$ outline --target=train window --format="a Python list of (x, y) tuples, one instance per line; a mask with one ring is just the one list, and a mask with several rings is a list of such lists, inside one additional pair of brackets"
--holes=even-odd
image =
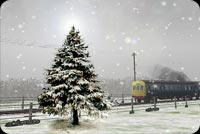
[(143, 86), (140, 86), (140, 89), (143, 90)]
[(148, 90), (152, 89), (151, 88), (150, 84), (149, 86), (148, 84)]
[(133, 86), (133, 90), (137, 89), (135, 87), (135, 86)]
[(140, 87), (139, 86), (135, 87), (137, 88), (138, 91)]
[(161, 85), (160, 88), (161, 90), (165, 90), (165, 86), (163, 85)]

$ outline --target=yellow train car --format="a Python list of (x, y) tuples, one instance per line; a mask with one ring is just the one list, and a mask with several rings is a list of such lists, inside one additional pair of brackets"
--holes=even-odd
[(136, 100), (140, 102), (142, 100), (146, 97), (146, 86), (144, 81), (138, 80), (136, 82), (135, 80), (132, 84), (132, 95)]
[(150, 102), (155, 96), (157, 100), (158, 99), (173, 99), (175, 96), (178, 100), (180, 99), (184, 99), (186, 96), (191, 99), (194, 97), (197, 99), (200, 99), (200, 82), (190, 81), (181, 81), (183, 82), (177, 81), (172, 81), (154, 80), (137, 80), (132, 83), (132, 95), (135, 99), (135, 101), (140, 103), (142, 101), (146, 102)]

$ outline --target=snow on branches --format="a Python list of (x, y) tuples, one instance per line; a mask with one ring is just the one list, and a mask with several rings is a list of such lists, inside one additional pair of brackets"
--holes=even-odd
[[(87, 50), (88, 46), (86, 46), (80, 36), (78, 30), (77, 32), (73, 26), (62, 46), (58, 51), (52, 64), (51, 68), (46, 70), (46, 76), (47, 84), (51, 85), (49, 89), (42, 93), (38, 98), (39, 103), (43, 108), (43, 112), (46, 112), (50, 114), (60, 114), (69, 113), (69, 111), (74, 111), (74, 114), (78, 114), (76, 110), (86, 109), (90, 112), (87, 113), (92, 113), (91, 111), (101, 110), (108, 109), (108, 105), (106, 103), (103, 99), (104, 95), (102, 90), (94, 84), (97, 82), (96, 78), (97, 76), (94, 71), (94, 67), (87, 58), (89, 58), (89, 54)], [(78, 120), (76, 116), (73, 116), (74, 120)]]

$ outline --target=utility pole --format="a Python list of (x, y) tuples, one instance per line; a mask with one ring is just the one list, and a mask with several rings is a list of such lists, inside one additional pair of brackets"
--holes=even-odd
[[(133, 63), (134, 77), (134, 81), (136, 81), (136, 73), (135, 60), (136, 53), (134, 51), (132, 55), (133, 57)], [(133, 104), (133, 96), (131, 96), (131, 109), (130, 114), (133, 114), (134, 113)]]

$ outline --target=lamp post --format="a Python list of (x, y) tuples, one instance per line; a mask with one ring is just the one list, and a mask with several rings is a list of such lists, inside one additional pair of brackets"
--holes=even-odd
[[(133, 57), (133, 63), (134, 77), (134, 81), (136, 81), (136, 73), (135, 60), (136, 53), (134, 51), (132, 55)], [(131, 109), (130, 114), (133, 114), (134, 113), (133, 104), (133, 96), (131, 96)]]

